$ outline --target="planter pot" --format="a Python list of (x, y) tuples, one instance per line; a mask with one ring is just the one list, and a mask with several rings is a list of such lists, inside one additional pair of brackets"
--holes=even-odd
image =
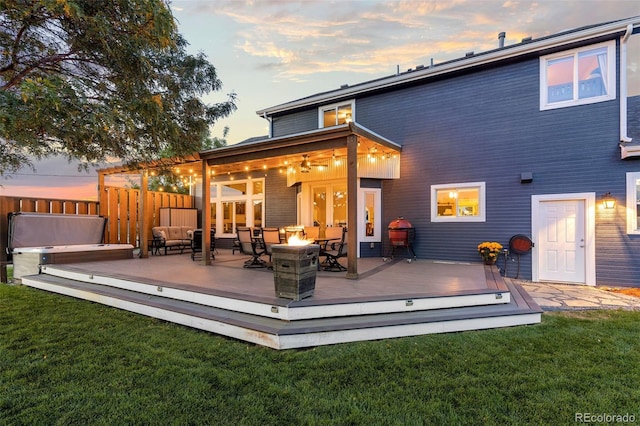
[(497, 259), (495, 258), (491, 258), (487, 259), (484, 259), (484, 264), (487, 265), (494, 265), (496, 263)]

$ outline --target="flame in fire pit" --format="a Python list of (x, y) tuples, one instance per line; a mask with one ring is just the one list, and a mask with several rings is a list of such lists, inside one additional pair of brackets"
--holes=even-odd
[(287, 244), (290, 246), (303, 246), (311, 244), (314, 241), (310, 240), (306, 240), (301, 238), (296, 234), (294, 234), (288, 239)]

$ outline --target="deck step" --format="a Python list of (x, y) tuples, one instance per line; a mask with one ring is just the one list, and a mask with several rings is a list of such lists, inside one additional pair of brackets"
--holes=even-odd
[(511, 301), (511, 296), (508, 288), (502, 279), (490, 288), (467, 290), (449, 290), (444, 293), (434, 294), (416, 293), (399, 295), (391, 293), (380, 296), (365, 296), (342, 297), (332, 299), (313, 297), (297, 301), (272, 296), (267, 297), (250, 294), (192, 286), (185, 284), (163, 282), (140, 277), (117, 276), (60, 265), (48, 265), (41, 270), (46, 274), (93, 284), (99, 284), (167, 298), (197, 303), (203, 305), (282, 320), (293, 321), (309, 319), (385, 313), (404, 312), (450, 308), (507, 304)]
[(136, 291), (45, 274), (22, 277), (23, 285), (95, 302), (148, 316), (277, 349), (288, 349), (349, 342), (438, 333), (473, 330), (540, 323), (542, 312), (521, 288), (507, 283), (508, 290), (518, 292), (518, 297), (511, 299), (509, 303), (400, 312), (390, 312), (323, 318), (302, 319), (291, 321), (208, 306), (190, 301), (172, 299), (157, 295), (141, 293)]

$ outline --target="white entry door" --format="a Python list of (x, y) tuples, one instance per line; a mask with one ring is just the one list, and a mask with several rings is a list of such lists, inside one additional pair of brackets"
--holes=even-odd
[(540, 225), (537, 238), (538, 244), (539, 280), (579, 283), (585, 283), (586, 238), (585, 217), (585, 200), (564, 200), (562, 201), (544, 201), (539, 204), (539, 220)]

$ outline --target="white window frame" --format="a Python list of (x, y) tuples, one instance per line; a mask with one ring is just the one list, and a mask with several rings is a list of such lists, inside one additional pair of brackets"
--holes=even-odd
[[(382, 234), (382, 230), (381, 217), (382, 213), (381, 208), (381, 188), (370, 188), (366, 187), (362, 188), (358, 185), (358, 206), (360, 206), (358, 213), (358, 240), (364, 242), (381, 242)], [(364, 208), (367, 194), (372, 194), (374, 197), (374, 218), (378, 218), (374, 222), (373, 236), (366, 236), (366, 220)]]
[[(485, 182), (468, 182), (466, 183), (457, 183), (445, 184), (431, 185), (431, 222), (486, 222), (486, 186)], [(448, 190), (453, 191), (468, 188), (479, 188), (479, 214), (476, 216), (438, 216), (437, 211), (438, 207), (437, 202), (437, 190)]]
[(637, 208), (639, 201), (637, 195), (637, 186), (636, 182), (640, 179), (640, 172), (628, 172), (626, 175), (626, 187), (627, 233), (629, 234), (640, 235), (640, 223), (638, 223), (637, 214)]
[[(609, 41), (553, 54), (540, 57), (540, 111), (595, 103), (616, 99), (616, 54), (615, 41)], [(576, 94), (578, 89), (578, 79), (577, 75), (578, 55), (584, 52), (598, 49), (605, 47), (607, 50), (607, 62), (606, 79), (607, 95), (578, 99)], [(573, 99), (569, 100), (549, 103), (548, 98), (547, 71), (549, 61), (570, 56), (574, 57), (574, 75), (573, 79), (574, 93)]]
[[(211, 197), (211, 203), (216, 203), (216, 221), (215, 225), (217, 237), (230, 237), (235, 236), (235, 232), (231, 233), (223, 233), (223, 202), (245, 202), (245, 211), (247, 226), (254, 227), (254, 207), (253, 200), (259, 200), (263, 202), (261, 203), (263, 227), (266, 220), (265, 213), (265, 178), (252, 178), (250, 179), (245, 179), (222, 181), (211, 181), (211, 193), (216, 195)], [(222, 196), (222, 186), (229, 184), (237, 184), (240, 183), (246, 183), (247, 193), (244, 195), (226, 196)], [(262, 193), (258, 194), (253, 194), (253, 181), (263, 181)]]
[(335, 110), (337, 115), (337, 108), (343, 106), (350, 105), (351, 109), (351, 121), (355, 121), (355, 100), (349, 100), (319, 107), (318, 110), (318, 128), (324, 128), (324, 112), (330, 110)]

